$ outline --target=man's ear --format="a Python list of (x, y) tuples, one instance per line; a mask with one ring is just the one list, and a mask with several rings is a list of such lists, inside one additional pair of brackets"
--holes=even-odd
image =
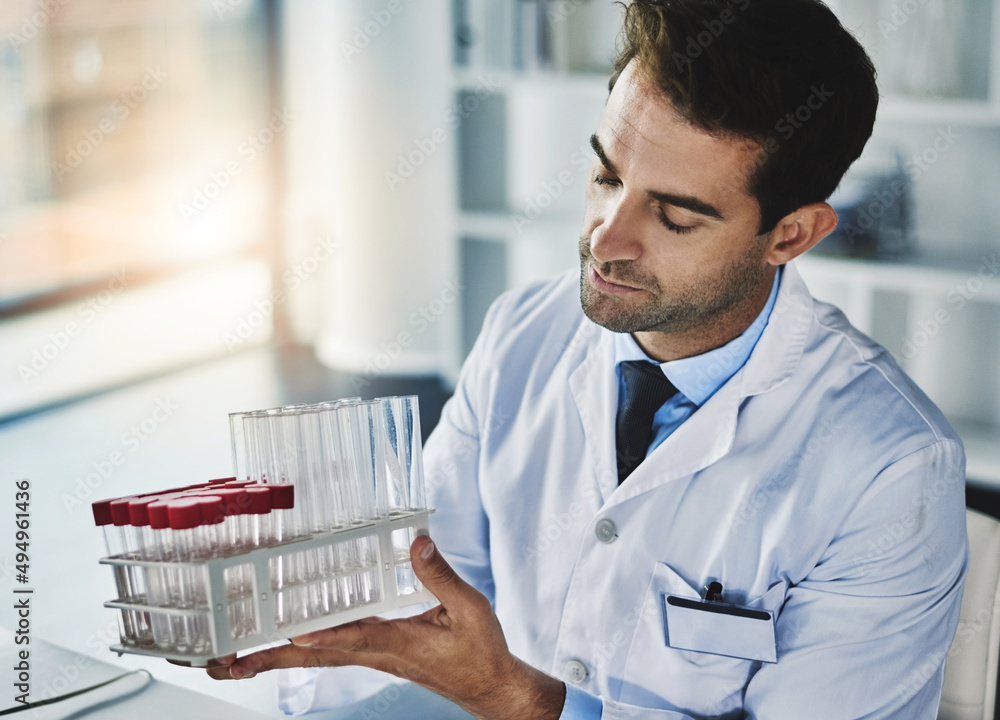
[(828, 203), (820, 202), (803, 206), (781, 219), (769, 235), (769, 249), (765, 259), (771, 264), (776, 266), (786, 263), (805, 252), (812, 247), (836, 228), (838, 220), (836, 212)]

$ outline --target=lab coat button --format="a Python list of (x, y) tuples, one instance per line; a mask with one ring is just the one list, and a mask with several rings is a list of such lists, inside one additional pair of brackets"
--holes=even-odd
[(614, 522), (606, 518), (598, 521), (595, 528), (595, 532), (598, 539), (605, 543), (612, 543), (617, 537), (617, 530)]
[(589, 674), (588, 670), (585, 664), (577, 660), (571, 660), (566, 663), (564, 670), (566, 679), (573, 684), (578, 685), (585, 681)]

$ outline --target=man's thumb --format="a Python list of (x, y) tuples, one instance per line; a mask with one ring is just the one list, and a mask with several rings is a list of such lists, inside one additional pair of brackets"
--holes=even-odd
[(421, 535), (416, 538), (411, 547), (411, 560), (414, 571), (420, 581), (441, 603), (445, 608), (449, 609), (467, 602), (470, 594), (475, 592), (473, 588), (462, 580), (437, 549), (435, 544), (428, 535)]

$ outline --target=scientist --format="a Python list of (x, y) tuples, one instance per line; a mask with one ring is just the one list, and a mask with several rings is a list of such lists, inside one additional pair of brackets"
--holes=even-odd
[[(967, 556), (963, 446), (942, 415), (882, 348), (853, 328), (836, 308), (813, 300), (792, 262), (836, 227), (836, 214), (825, 201), (871, 136), (878, 98), (873, 69), (862, 48), (819, 0), (637, 0), (629, 5), (605, 112), (590, 142), (596, 153), (579, 251), (582, 271), (504, 295), (494, 303), (426, 451), (426, 473), (433, 495), (432, 538), (418, 538), (411, 549), (417, 573), (441, 605), (411, 619), (363, 621), (311, 634), (210, 671), (215, 677), (244, 677), (275, 668), (363, 665), (412, 679), (487, 719), (880, 718), (934, 720), (948, 651), (957, 625)], [(334, 671), (299, 672), (296, 691), (337, 682)]]

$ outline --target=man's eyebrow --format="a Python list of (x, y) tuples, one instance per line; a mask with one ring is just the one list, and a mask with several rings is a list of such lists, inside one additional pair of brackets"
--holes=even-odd
[[(645, 191), (649, 197), (662, 203), (685, 209), (698, 214), (720, 220), (724, 219), (722, 213), (712, 205), (694, 196), (683, 196), (650, 190)], [(612, 173), (618, 174), (617, 170), (608, 158), (596, 134), (590, 136), (590, 145), (606, 169)]]
[(720, 220), (725, 220), (720, 211), (712, 205), (692, 196), (681, 196), (649, 190), (646, 191), (648, 196), (662, 203), (689, 210), (695, 213)]
[(617, 174), (617, 170), (607, 157), (607, 156), (596, 134), (597, 133), (591, 135), (590, 140), (590, 145), (606, 169), (615, 174)]

